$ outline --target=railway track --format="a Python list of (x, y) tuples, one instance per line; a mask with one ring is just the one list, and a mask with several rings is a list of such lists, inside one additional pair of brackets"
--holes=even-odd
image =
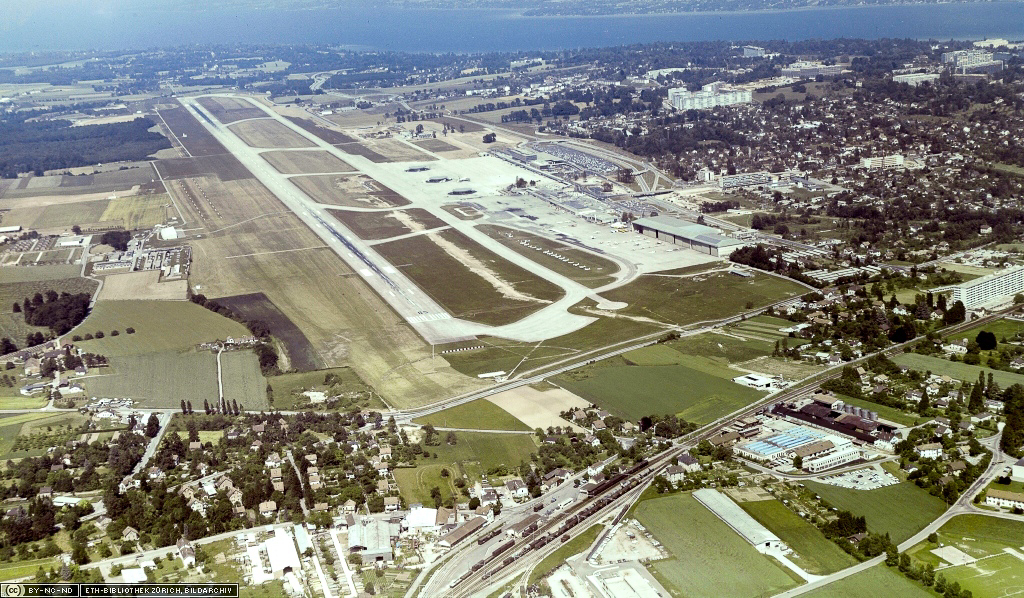
[[(580, 528), (597, 522), (621, 503), (625, 497), (632, 503), (649, 483), (680, 454), (716, 434), (736, 419), (755, 414), (769, 405), (798, 398), (810, 392), (821, 383), (841, 376), (843, 367), (864, 362), (878, 354), (893, 355), (918, 342), (920, 337), (837, 366), (830, 372), (774, 394), (690, 433), (677, 440), (674, 445), (595, 488), (591, 496), (553, 517), (503, 550), (475, 564), (474, 568), (448, 585), (453, 597), (470, 596), (499, 581), (513, 576), (522, 568), (552, 551), (543, 549), (554, 541)], [(940, 330), (944, 335), (975, 327), (1005, 316), (1015, 308), (1009, 308), (981, 318), (952, 325)]]

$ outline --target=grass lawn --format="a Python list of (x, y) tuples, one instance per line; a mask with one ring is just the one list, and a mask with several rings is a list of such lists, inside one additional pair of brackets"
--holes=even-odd
[[(969, 566), (960, 566), (945, 568), (941, 572), (948, 582), (957, 582), (964, 590), (970, 590), (975, 598), (999, 598), (1020, 595), (1024, 584), (1024, 563), (1014, 555), (1004, 553), (980, 560)], [(1020, 547), (1018, 542), (1018, 552)]]
[[(536, 443), (532, 435), (489, 434), (485, 432), (456, 432), (456, 445), (426, 446), (425, 450), (432, 454), (430, 458), (418, 460), (416, 468), (399, 468), (394, 470), (394, 475), (402, 494), (410, 504), (420, 502), (432, 507), (433, 502), (430, 498), (430, 490), (435, 486), (440, 487), (444, 500), (456, 493), (451, 483), (457, 476), (465, 474), (472, 483), (491, 470), (501, 466), (516, 468), (523, 462), (529, 462), (531, 454), (536, 451)], [(451, 477), (447, 479), (441, 478), (441, 471), (444, 467), (450, 471)], [(468, 497), (458, 494), (458, 500), (468, 501)], [(442, 432), (441, 437), (443, 442), (447, 434)]]
[(694, 499), (691, 494), (686, 493), (651, 499), (638, 504), (634, 512), (636, 518), (659, 540), (672, 556), (649, 565), (651, 572), (673, 595), (696, 596), (728, 596), (736, 598), (772, 595), (796, 585), (787, 572), (761, 554), (710, 511)]
[(850, 576), (805, 594), (806, 598), (862, 598), (866, 596), (898, 596), (902, 598), (926, 598), (936, 596), (932, 592), (926, 589), (921, 585), (908, 579), (897, 570), (889, 567), (882, 563), (859, 573)]
[[(102, 331), (106, 336), (102, 339), (77, 342), (85, 351), (102, 354), (108, 357), (165, 351), (189, 349), (202, 342), (248, 335), (249, 331), (241, 324), (187, 301), (99, 301), (82, 326), (73, 334), (80, 335)], [(137, 331), (131, 335), (125, 332), (126, 327), (132, 327)], [(119, 336), (110, 337), (111, 330), (119, 330)]]
[(703, 321), (720, 319), (744, 311), (748, 304), (758, 307), (805, 292), (804, 288), (792, 282), (760, 273), (751, 278), (747, 278), (721, 272), (685, 278), (659, 275), (646, 275), (629, 284), (602, 294), (609, 300), (626, 302), (630, 305), (621, 311), (626, 314), (646, 317), (677, 325), (685, 325)]
[(665, 344), (683, 354), (719, 358), (734, 363), (746, 361), (771, 354), (775, 344), (755, 339), (741, 340), (734, 337), (720, 334), (706, 333), (679, 339)]
[[(217, 445), (224, 436), (223, 431), (209, 430), (200, 430), (198, 433), (200, 442), (204, 444), (208, 442)], [(189, 435), (187, 431), (180, 430), (176, 432), (181, 439), (187, 444)]]
[(991, 372), (995, 381), (999, 384), (1001, 388), (1006, 388), (1015, 384), (1024, 384), (1024, 375), (1016, 374), (1008, 372), (946, 360), (941, 358), (913, 353), (904, 353), (891, 358), (896, 364), (905, 366), (922, 371), (930, 371), (935, 374), (942, 375), (948, 375), (956, 379), (973, 383), (978, 380), (979, 372), (983, 372), (987, 375)]
[(32, 397), (23, 396), (18, 393), (17, 389), (3, 389), (12, 391), (15, 396), (0, 396), (0, 409), (6, 410), (9, 409), (35, 409), (43, 407), (48, 403), (45, 397), (40, 395)]
[(34, 576), (38, 568), (42, 566), (44, 570), (48, 570), (57, 563), (55, 558), (45, 558), (35, 560), (6, 563), (0, 563), (0, 580), (11, 580)]
[[(517, 321), (540, 309), (548, 302), (559, 300), (564, 294), (561, 288), (506, 260), (486, 249), (454, 230), (447, 230), (430, 235), (422, 235), (376, 245), (376, 251), (420, 286), (423, 291), (457, 317), (484, 324), (499, 325)], [(519, 300), (506, 297), (488, 280), (476, 273), (432, 240), (435, 236), (445, 244), (453, 244), (461, 251), (471, 255), (492, 273), (519, 292), (537, 300)], [(438, 276), (438, 272), (444, 272), (446, 276)]]
[(589, 548), (601, 533), (603, 526), (599, 525), (593, 525), (585, 531), (577, 535), (546, 557), (535, 567), (529, 578), (529, 584), (532, 585), (561, 565), (569, 558), (582, 552)]
[(1001, 342), (1004, 337), (1009, 340), (1013, 340), (1018, 333), (1024, 333), (1024, 322), (1014, 321), (1003, 319), (993, 321), (949, 335), (945, 338), (958, 339), (966, 338), (970, 340), (974, 340), (979, 332), (984, 331), (992, 332), (995, 336), (997, 340)]
[(909, 538), (943, 513), (948, 508), (942, 500), (929, 494), (912, 483), (904, 483), (871, 490), (857, 490), (844, 488), (808, 481), (805, 485), (833, 506), (866, 518), (868, 530), (878, 533), (889, 533), (893, 541), (898, 544)]
[(506, 430), (531, 430), (528, 426), (500, 407), (485, 399), (480, 399), (451, 408), (413, 420), (416, 424), (430, 424), (436, 427), (453, 428)]
[(753, 501), (738, 503), (740, 507), (767, 528), (773, 532), (799, 555), (795, 560), (803, 569), (811, 573), (821, 575), (835, 572), (857, 563), (855, 559), (829, 540), (815, 527), (794, 513), (779, 501), (774, 500)]
[[(281, 374), (267, 379), (273, 391), (274, 403), (275, 408), (287, 410), (293, 408), (296, 404), (308, 402), (307, 397), (301, 395), (307, 391), (320, 391), (325, 392), (329, 395), (339, 394), (347, 396), (365, 395), (369, 401), (369, 394), (372, 388), (366, 384), (351, 367), (339, 367), (319, 370)], [(326, 379), (332, 373), (338, 381), (329, 387), (325, 383)], [(372, 406), (379, 407), (384, 406), (374, 398)]]
[(625, 419), (633, 421), (650, 414), (676, 414), (688, 421), (708, 423), (757, 400), (764, 396), (762, 392), (734, 383), (731, 378), (740, 374), (716, 360), (694, 356), (685, 358), (686, 364), (640, 366), (627, 364), (634, 360), (653, 362), (669, 360), (675, 351), (669, 347), (656, 346), (625, 354), (623, 359), (611, 359), (593, 366), (588, 366), (556, 377), (555, 382), (576, 394)]

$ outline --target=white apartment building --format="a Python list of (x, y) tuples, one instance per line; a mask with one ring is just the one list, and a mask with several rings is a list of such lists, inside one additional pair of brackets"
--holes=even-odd
[(906, 83), (912, 87), (916, 87), (924, 83), (935, 84), (939, 79), (941, 75), (934, 73), (911, 73), (907, 74), (893, 75), (893, 81), (899, 83)]
[(962, 301), (966, 309), (972, 309), (1002, 299), (1006, 299), (1018, 293), (1024, 292), (1024, 266), (1015, 266), (993, 274), (959, 284), (953, 287), (953, 301)]
[(802, 61), (791, 63), (788, 67), (782, 67), (781, 72), (782, 76), (787, 77), (812, 78), (818, 75), (829, 76), (842, 74), (842, 67), (839, 65), (825, 65), (820, 62)]
[(880, 156), (865, 158), (861, 158), (861, 167), (869, 169), (874, 169), (881, 168), (885, 169), (894, 168), (901, 168), (905, 166), (905, 159), (903, 155), (890, 155), (886, 156)]
[(974, 49), (972, 50), (960, 50), (943, 53), (942, 58), (943, 63), (952, 65), (955, 70), (964, 73), (970, 70), (985, 67), (991, 67), (997, 70), (1001, 70), (1002, 66), (1002, 61), (994, 60), (992, 52)]
[(708, 109), (718, 106), (725, 106), (752, 102), (752, 92), (747, 90), (728, 90), (723, 88), (723, 82), (714, 82), (702, 87), (702, 91), (691, 92), (685, 88), (678, 88), (670, 89), (668, 99), (672, 106), (677, 110)]

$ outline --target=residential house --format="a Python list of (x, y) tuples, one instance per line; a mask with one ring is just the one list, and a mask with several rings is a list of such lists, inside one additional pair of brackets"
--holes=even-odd
[(277, 512), (278, 508), (276, 502), (272, 500), (260, 503), (258, 508), (260, 515), (265, 517), (269, 517), (273, 515)]
[(130, 526), (126, 526), (122, 532), (122, 540), (126, 542), (137, 542), (139, 538), (139, 532), (134, 528)]
[(385, 512), (393, 512), (397, 511), (400, 507), (400, 501), (399, 497), (388, 496), (384, 498), (384, 508)]
[(527, 498), (529, 495), (529, 490), (526, 484), (521, 479), (515, 478), (516, 479), (509, 480), (505, 482), (505, 489), (509, 496), (513, 498)]

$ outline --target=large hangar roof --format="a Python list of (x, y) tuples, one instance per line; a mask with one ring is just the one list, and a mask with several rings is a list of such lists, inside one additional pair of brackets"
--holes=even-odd
[(743, 244), (743, 241), (721, 235), (717, 229), (703, 225), (689, 222), (669, 216), (655, 216), (637, 219), (633, 221), (633, 225), (670, 234), (709, 246), (722, 247)]

